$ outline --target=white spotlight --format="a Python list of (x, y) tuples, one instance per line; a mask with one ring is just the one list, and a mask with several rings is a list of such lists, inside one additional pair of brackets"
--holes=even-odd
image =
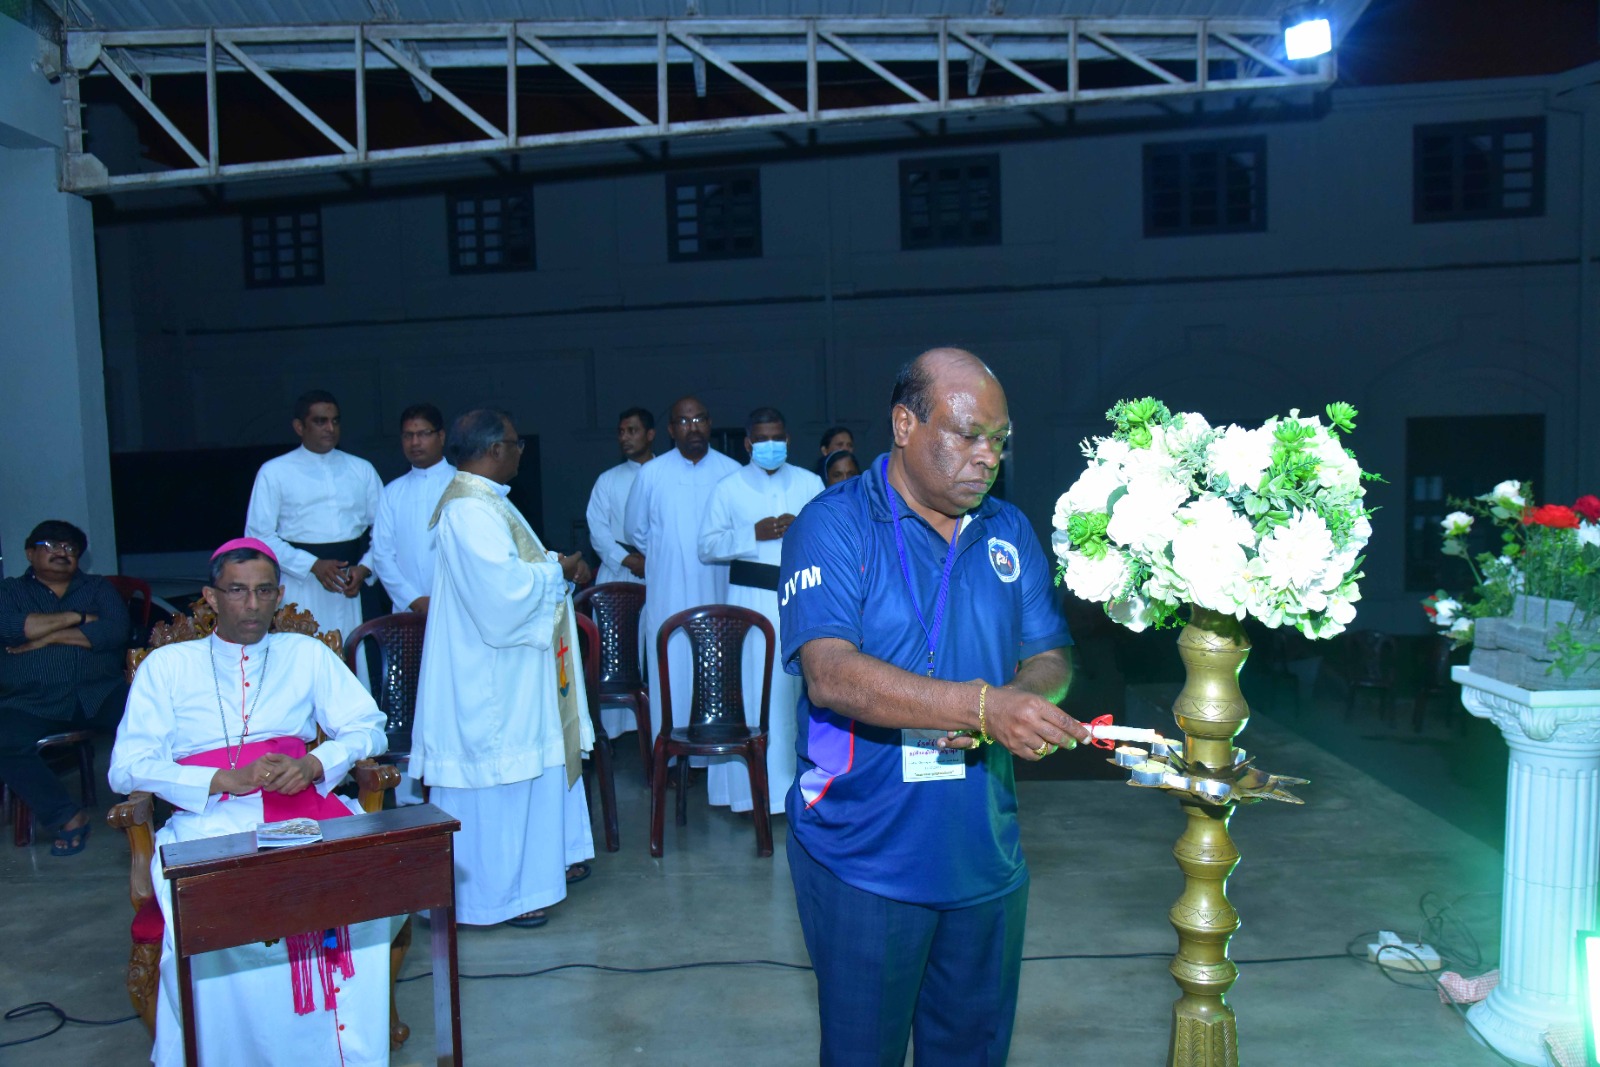
[(1293, 60), (1311, 59), (1326, 54), (1332, 50), (1331, 22), (1325, 9), (1319, 3), (1292, 5), (1285, 13), (1282, 20), (1286, 58)]

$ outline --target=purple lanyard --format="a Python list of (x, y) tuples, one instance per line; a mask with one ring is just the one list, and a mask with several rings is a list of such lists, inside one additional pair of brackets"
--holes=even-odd
[(915, 588), (912, 582), (905, 540), (900, 525), (900, 514), (897, 502), (897, 494), (887, 476), (888, 455), (881, 462), (880, 472), (890, 507), (899, 562), (911, 601), (925, 635), (928, 657), (927, 675), (933, 678), (936, 647), (946, 611), (951, 576), (961, 529), (960, 518), (951, 537), (936, 598), (932, 627), (930, 628), (922, 612)]

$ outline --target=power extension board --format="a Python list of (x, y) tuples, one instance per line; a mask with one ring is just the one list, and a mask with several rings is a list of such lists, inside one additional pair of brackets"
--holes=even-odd
[(1368, 960), (1390, 970), (1416, 972), (1432, 972), (1441, 969), (1441, 960), (1435, 948), (1424, 943), (1405, 942), (1396, 934), (1390, 931), (1379, 931), (1379, 940), (1368, 944)]

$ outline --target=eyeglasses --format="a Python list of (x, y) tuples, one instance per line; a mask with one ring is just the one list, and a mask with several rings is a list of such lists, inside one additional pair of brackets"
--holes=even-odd
[(509, 445), (515, 444), (519, 452), (525, 451), (527, 444), (527, 437), (517, 437), (515, 438), (507, 438), (503, 439), (498, 443)]
[(402, 432), (401, 436), (402, 442), (419, 441), (424, 440), (443, 432), (438, 429), (431, 429), (422, 431), (410, 431)]
[(706, 415), (697, 415), (695, 416), (685, 416), (672, 419), (673, 424), (679, 426), (701, 426), (709, 424), (709, 417)]
[(44, 549), (48, 552), (60, 552), (73, 557), (81, 555), (82, 549), (76, 544), (71, 542), (46, 540), (33, 543), (32, 547)]
[(221, 588), (212, 587), (225, 599), (231, 603), (241, 603), (252, 597), (259, 601), (272, 601), (277, 599), (281, 588), (276, 585), (262, 585), (254, 588), (242, 585), (231, 585)]

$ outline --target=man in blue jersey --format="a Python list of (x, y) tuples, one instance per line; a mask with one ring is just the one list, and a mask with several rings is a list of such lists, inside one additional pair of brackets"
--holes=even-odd
[(934, 348), (904, 366), (891, 399), (892, 451), (807, 504), (784, 538), (779, 591), (784, 668), (802, 676), (796, 780), (787, 797), (788, 853), (802, 926), (817, 977), (824, 1065), (900, 1066), (910, 1037), (918, 1066), (1003, 1064), (1010, 1049), (1029, 882), (1018, 836), (1013, 756), (1033, 760), (1088, 737), (1086, 729), (1056, 706), (1068, 690), (1070, 637), (1044, 555), (1026, 518), (1012, 505), (987, 498), (1011, 427), (1004, 391), (990, 369), (967, 351)]

